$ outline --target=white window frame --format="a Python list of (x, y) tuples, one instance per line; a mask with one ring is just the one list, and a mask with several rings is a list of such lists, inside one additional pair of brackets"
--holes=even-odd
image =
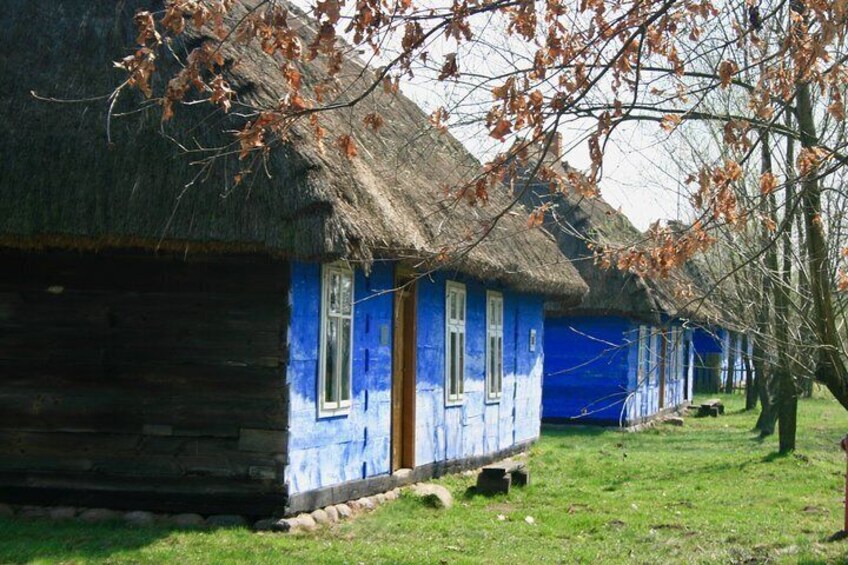
[[(462, 404), (464, 396), (464, 383), (467, 337), (466, 333), (467, 311), (467, 295), (465, 285), (454, 281), (447, 281), (446, 285), (445, 318), (446, 322), (445, 329), (445, 404), (449, 406)], [(457, 358), (451, 359), (451, 340), (453, 332), (461, 336), (461, 345), (457, 350)], [(452, 364), (457, 374), (457, 391), (451, 391), (451, 374)], [(452, 318), (451, 311), (451, 296), (457, 296), (457, 316)]]
[[(486, 399), (490, 402), (498, 402), (502, 396), (503, 382), (503, 354), (504, 332), (504, 301), (502, 292), (492, 291), (487, 291), (486, 297)], [(498, 340), (495, 362), (495, 367), (493, 363), (492, 339)]]
[(650, 373), (650, 332), (648, 326), (644, 325), (638, 326), (637, 351), (637, 386), (645, 383)]
[(680, 376), (678, 373), (680, 369), (680, 335), (681, 337), (680, 328), (672, 327), (669, 332), (670, 336), (669, 341), (669, 354), (670, 362), (669, 381), (673, 381), (678, 380)]
[(649, 353), (648, 376), (649, 378), (648, 383), (651, 387), (659, 384), (661, 378), (659, 374), (660, 364), (660, 356), (664, 354), (662, 350), (663, 344), (661, 337), (661, 333), (658, 328), (650, 327)]
[[(318, 395), (319, 417), (327, 417), (345, 415), (349, 413), (351, 408), (353, 371), (353, 353), (355, 278), (355, 272), (345, 264), (335, 263), (322, 265), (321, 281), (320, 334), (318, 365), (319, 376), (318, 381)], [(347, 366), (348, 373), (347, 386), (347, 399), (342, 399), (342, 376), (340, 368), (335, 376), (327, 376), (326, 356), (327, 348), (327, 331), (331, 318), (338, 319), (340, 328), (344, 320), (350, 320), (350, 329)], [(338, 313), (330, 312), (329, 296), (331, 279), (334, 274), (350, 278), (350, 312), (345, 315), (342, 304)], [(326, 381), (328, 377), (334, 377), (336, 381), (336, 402), (327, 402), (325, 397)], [(341, 368), (341, 348), (338, 348), (338, 355), (335, 366)]]

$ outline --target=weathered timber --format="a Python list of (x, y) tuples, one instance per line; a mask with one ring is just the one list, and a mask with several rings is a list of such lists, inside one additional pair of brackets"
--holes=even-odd
[(715, 417), (719, 416), (720, 414), (724, 414), (724, 406), (719, 399), (710, 399), (701, 403), (701, 404), (698, 410), (697, 416), (702, 417), (708, 416)]
[(135, 253), (84, 254), (49, 252), (31, 253), (0, 251), (0, 382), (0, 499), (23, 503), (64, 504), (158, 510), (281, 512), (286, 500), (283, 472), (286, 465), (288, 405), (285, 377), (288, 278), (288, 264), (254, 256), (191, 258)]
[(489, 495), (502, 493), (504, 494), (508, 493), (512, 485), (521, 486), (526, 486), (529, 482), (529, 472), (526, 468), (524, 462), (510, 460), (506, 460), (483, 467), (478, 476), (476, 491), (481, 494)]

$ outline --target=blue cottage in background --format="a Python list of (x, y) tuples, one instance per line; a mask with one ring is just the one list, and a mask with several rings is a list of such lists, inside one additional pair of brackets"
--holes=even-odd
[[(598, 267), (588, 241), (599, 241), (625, 247), (644, 238), (625, 216), (612, 208), (601, 197), (585, 197), (573, 191), (552, 192), (547, 183), (532, 179), (526, 174), (516, 179), (516, 190), (521, 191), (525, 202), (531, 206), (547, 205), (545, 226), (556, 238), (560, 248), (572, 261), (589, 287), (589, 292), (579, 306), (566, 306), (548, 301), (545, 322), (545, 373), (543, 391), (543, 418), (544, 422), (632, 426), (686, 405), (693, 395), (693, 366), (692, 327), (716, 314), (712, 305), (696, 294), (698, 288), (685, 272), (677, 272), (667, 279), (650, 280), (632, 273)], [(561, 167), (560, 173), (568, 173), (567, 167), (554, 159), (545, 161), (547, 167)], [(557, 139), (550, 144), (549, 153), (557, 155)], [(541, 146), (530, 150), (541, 153)]]
[(694, 389), (696, 393), (703, 393), (732, 392), (746, 387), (748, 378), (753, 378), (753, 342), (744, 332), (735, 331), (722, 326), (699, 327), (694, 330), (693, 337), (694, 366), (695, 370), (694, 381)]
[[(4, 55), (3, 69), (31, 69), (23, 79), (4, 83), (0, 174), (0, 339), (5, 357), (0, 372), (0, 431), (13, 445), (0, 469), (0, 502), (122, 508), (170, 512), (289, 514), (392, 489), (399, 485), (482, 464), (522, 450), (539, 436), (544, 358), (544, 301), (576, 305), (588, 288), (548, 234), (526, 228), (526, 214), (499, 215), (513, 202), (506, 190), (492, 190), (486, 207), (447, 197), (442, 189), (479, 174), (480, 166), (456, 139), (433, 130), (425, 114), (408, 98), (378, 90), (367, 102), (340, 113), (320, 115), (327, 136), (352, 135), (360, 155), (350, 160), (329, 143), (324, 148), (310, 123), (295, 123), (256, 174), (233, 186), (231, 177), (240, 167), (237, 154), (211, 161), (201, 176), (161, 130), (178, 139), (186, 132), (209, 147), (228, 147), (241, 118), (219, 114), (209, 121), (202, 104), (184, 108), (164, 126), (159, 111), (134, 112), (125, 97), (115, 110), (127, 116), (113, 122), (113, 148), (103, 142), (106, 106), (87, 98), (93, 92), (107, 92), (122, 80), (110, 61), (134, 45), (133, 4), (87, 3), (75, 10), (56, 11), (52, 1), (14, 1), (9, 9), (21, 26), (53, 16), (32, 35), (33, 43)], [(240, 102), (273, 108), (285, 83), (280, 62), (254, 44), (237, 44), (223, 48), (227, 76)], [(353, 59), (343, 62), (337, 102), (342, 104), (370, 86), (375, 76)], [(66, 97), (90, 100), (72, 107), (39, 103), (29, 92), (52, 92), (57, 84), (67, 85)], [(47, 68), (38, 57), (60, 42), (69, 59), (87, 60), (85, 66)], [(385, 125), (378, 133), (365, 126), (367, 114), (378, 108)], [(311, 45), (314, 30), (304, 23), (296, 28)], [(188, 41), (202, 43), (206, 32), (187, 30)], [(61, 155), (62, 167), (44, 167), (44, 160)], [(247, 7), (238, 5), (232, 17), (244, 17)]]

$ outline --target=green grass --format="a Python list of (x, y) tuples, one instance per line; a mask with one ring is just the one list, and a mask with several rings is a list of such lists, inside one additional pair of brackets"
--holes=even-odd
[(663, 425), (640, 434), (580, 427), (545, 431), (540, 442), (531, 450), (532, 485), (491, 499), (472, 494), (473, 476), (452, 476), (439, 481), (453, 491), (456, 506), (446, 512), (426, 507), (406, 496), (356, 520), (311, 534), (263, 535), (237, 530), (180, 532), (163, 528), (132, 529), (118, 524), (93, 526), (70, 523), (0, 521), (0, 562), (60, 563), (106, 562), (111, 563), (395, 563), (753, 563), (821, 563), (848, 562), (848, 542), (826, 543), (825, 538), (841, 527), (845, 460), (836, 443), (848, 429), (848, 414), (831, 399), (820, 398), (802, 401), (799, 422), (798, 453), (783, 457), (775, 455), (776, 438), (761, 443), (750, 430), (756, 415), (742, 412), (741, 397), (725, 397), (728, 414), (715, 420), (687, 418), (684, 428)]

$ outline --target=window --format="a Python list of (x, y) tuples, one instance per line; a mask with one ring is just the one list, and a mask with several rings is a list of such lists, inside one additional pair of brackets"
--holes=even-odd
[(344, 265), (324, 265), (322, 280), (321, 324), (319, 374), (319, 387), (320, 411), (322, 415), (331, 415), (347, 411), (351, 404), (352, 329), (354, 280), (352, 271)]
[(681, 332), (680, 328), (672, 327), (669, 332), (670, 337), (669, 342), (669, 367), (670, 365), (669, 376), (670, 380), (677, 380), (679, 376), (678, 372), (680, 368), (680, 359), (681, 345), (680, 340)]
[(648, 369), (649, 373), (649, 383), (653, 385), (657, 384), (659, 377), (659, 360), (663, 354), (662, 348), (661, 333), (656, 328), (651, 328), (648, 355), (649, 353)]
[(486, 388), (488, 400), (496, 400), (501, 397), (503, 376), (503, 297), (501, 293), (490, 291), (487, 294), (487, 339)]
[(446, 402), (451, 403), (460, 403), (463, 397), (464, 387), (465, 342), (466, 326), (466, 290), (464, 285), (449, 281), (446, 288)]
[(648, 327), (644, 325), (640, 325), (638, 331), (638, 339), (637, 348), (638, 352), (637, 369), (637, 380), (639, 384), (644, 383), (650, 371), (650, 337)]

